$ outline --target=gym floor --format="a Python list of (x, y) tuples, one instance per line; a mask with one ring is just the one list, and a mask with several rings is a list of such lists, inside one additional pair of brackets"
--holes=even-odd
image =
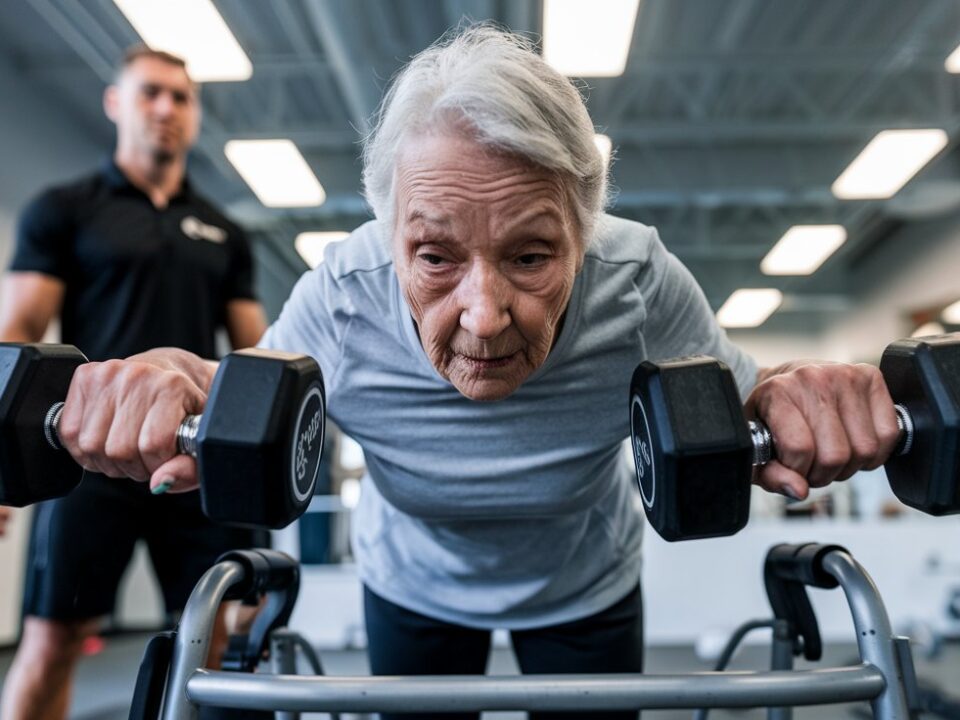
[[(71, 720), (127, 720), (129, 700), (146, 637), (141, 635), (126, 635), (109, 638), (103, 651), (96, 655), (84, 658), (79, 669)], [(960, 646), (947, 645), (934, 661), (917, 658), (917, 672), (922, 682), (953, 690), (960, 699), (957, 681), (960, 676)], [(686, 647), (657, 647), (648, 652), (649, 671), (653, 673), (688, 672), (709, 669)], [(366, 674), (366, 658), (362, 651), (327, 651), (321, 654), (327, 673), (338, 675)], [(799, 708), (794, 714), (796, 720), (817, 720), (870, 717), (869, 708), (865, 704)], [(767, 651), (762, 645), (744, 647), (733, 662), (733, 669), (760, 669), (767, 661)], [(494, 650), (489, 671), (495, 674), (511, 674), (517, 672), (512, 657), (508, 650)], [(711, 720), (760, 720), (766, 716), (763, 709), (744, 711), (714, 711), (710, 713)], [(840, 665), (849, 662), (855, 657), (855, 648), (851, 646), (835, 646), (826, 648), (824, 662)], [(650, 711), (643, 714), (644, 720), (669, 720), (692, 717), (691, 711)], [(0, 651), (0, 682), (4, 678), (12, 657), (12, 650)], [(484, 718), (503, 720), (519, 720), (523, 713), (487, 713)], [(322, 715), (305, 715), (304, 718), (322, 718)], [(365, 716), (344, 716), (358, 719)]]

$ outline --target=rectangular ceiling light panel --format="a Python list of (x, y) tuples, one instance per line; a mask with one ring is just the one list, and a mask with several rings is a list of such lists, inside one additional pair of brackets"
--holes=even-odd
[(761, 271), (768, 275), (809, 275), (816, 271), (825, 260), (845, 242), (847, 235), (845, 228), (841, 225), (798, 225), (790, 228), (761, 262)]
[(305, 232), (298, 234), (295, 240), (295, 248), (301, 257), (311, 269), (316, 268), (323, 260), (323, 253), (326, 246), (331, 243), (348, 237), (349, 233), (345, 231), (329, 231), (327, 232)]
[(625, 69), (639, 7), (639, 0), (545, 0), (543, 7), (543, 56), (546, 62), (565, 75), (576, 77), (613, 77), (622, 75)]
[(941, 317), (944, 322), (953, 325), (960, 325), (960, 299), (947, 307), (942, 312)]
[(230, 140), (225, 147), (225, 154), (262, 203), (268, 207), (301, 207), (320, 206), (325, 200), (325, 193), (319, 181), (294, 143), (288, 139), (271, 139), (267, 140)]
[(594, 139), (595, 145), (600, 152), (605, 165), (609, 165), (612, 148), (612, 141), (610, 137), (604, 134), (595, 134)]
[(885, 199), (893, 196), (922, 168), (947, 145), (948, 135), (941, 129), (919, 129), (915, 130), (887, 130), (879, 132), (837, 179), (831, 188), (834, 195), (841, 199)]
[(759, 326), (779, 307), (782, 301), (782, 293), (776, 289), (769, 288), (765, 289), (740, 289), (735, 291), (726, 301), (717, 313), (717, 318), (720, 325), (727, 328), (750, 328)]
[(944, 65), (946, 70), (951, 73), (960, 73), (960, 46), (958, 46), (947, 58)]
[(252, 64), (221, 16), (210, 0), (113, 0), (149, 48), (168, 52), (184, 59), (194, 82), (228, 81), (244, 81), (252, 76)]

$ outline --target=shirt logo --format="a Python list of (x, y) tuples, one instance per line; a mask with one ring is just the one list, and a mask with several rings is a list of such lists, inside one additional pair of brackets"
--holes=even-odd
[(188, 216), (183, 218), (180, 225), (181, 231), (188, 237), (194, 240), (204, 240), (215, 243), (221, 244), (225, 242), (227, 238), (227, 231), (221, 228), (204, 223), (194, 216)]

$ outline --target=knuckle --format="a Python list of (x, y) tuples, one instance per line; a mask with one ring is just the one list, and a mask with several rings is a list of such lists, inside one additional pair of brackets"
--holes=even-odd
[(88, 362), (77, 367), (74, 371), (72, 382), (82, 386), (88, 383), (95, 374), (96, 374), (101, 363), (97, 362)]
[(815, 451), (814, 443), (809, 438), (797, 437), (786, 437), (777, 441), (777, 448), (778, 456), (782, 457), (786, 460), (793, 459), (797, 460), (812, 457)]
[(104, 445), (104, 452), (107, 458), (115, 462), (128, 463), (136, 460), (136, 445), (130, 442), (129, 438), (124, 437), (119, 438), (111, 434)]
[(154, 457), (169, 455), (169, 443), (167, 439), (163, 437), (158, 433), (143, 433), (139, 440), (140, 455)]
[(62, 442), (68, 447), (76, 447), (78, 444), (78, 438), (80, 430), (80, 423), (71, 416), (64, 413), (58, 426), (57, 431)]
[(851, 366), (864, 383), (870, 385), (883, 384), (883, 377), (878, 367), (865, 363), (858, 363)]
[(880, 451), (879, 441), (867, 438), (864, 438), (853, 444), (851, 455), (851, 462), (860, 467), (876, 462), (876, 458)]
[(850, 462), (851, 454), (849, 447), (833, 447), (819, 450), (816, 463), (824, 469), (830, 472), (834, 473), (844, 467)]
[(79, 432), (75, 439), (75, 444), (79, 451), (84, 457), (92, 459), (92, 458), (102, 454), (102, 440), (96, 434), (89, 432)]
[(878, 428), (878, 436), (882, 444), (889, 447), (894, 445), (899, 440), (901, 431), (895, 421), (888, 423), (884, 423), (882, 427)]
[(101, 383), (106, 383), (119, 376), (122, 376), (124, 365), (124, 361), (117, 359), (113, 359), (97, 363), (91, 365), (91, 369), (90, 374), (91, 380)]

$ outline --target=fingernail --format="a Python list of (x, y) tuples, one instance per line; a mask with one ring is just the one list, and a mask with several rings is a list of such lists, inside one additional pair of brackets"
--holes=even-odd
[(174, 483), (172, 479), (165, 479), (157, 485), (151, 489), (151, 493), (155, 495), (161, 495), (165, 493), (172, 488)]
[(801, 499), (800, 495), (790, 486), (784, 486), (782, 492), (786, 495), (792, 499), (796, 501), (800, 501)]

